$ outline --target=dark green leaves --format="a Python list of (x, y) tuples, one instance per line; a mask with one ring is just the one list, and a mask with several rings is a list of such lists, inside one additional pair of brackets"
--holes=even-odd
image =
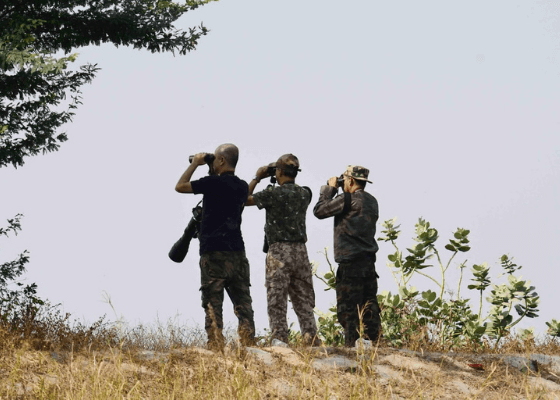
[(432, 246), (438, 238), (438, 232), (435, 228), (430, 228), (430, 223), (421, 218), (420, 217), (416, 225), (415, 225), (417, 237), (414, 240), (420, 243), (425, 247)]
[(380, 232), (385, 235), (384, 236), (377, 238), (379, 239), (377, 240), (389, 242), (388, 241), (394, 242), (398, 237), (400, 233), (400, 225), (395, 225), (396, 221), (396, 218), (393, 218), (393, 219), (385, 221), (382, 225), (385, 229)]
[(489, 276), (490, 267), (487, 266), (487, 262), (479, 265), (474, 265), (472, 270), (474, 278), (472, 280), (475, 284), (468, 285), (468, 289), (474, 290), (483, 291), (489, 286), (491, 282)]
[(327, 286), (328, 287), (323, 290), (327, 291), (332, 289), (333, 291), (336, 287), (336, 277), (334, 273), (332, 272), (328, 272), (324, 274), (324, 280)]
[(468, 237), (470, 230), (464, 229), (459, 227), (455, 233), (454, 231), (454, 239), (450, 239), (450, 243), (445, 246), (446, 249), (453, 252), (466, 252), (470, 250), (469, 242)]
[(511, 275), (512, 274), (517, 270), (521, 269), (523, 267), (513, 263), (513, 258), (510, 259), (508, 255), (503, 254), (500, 260), (502, 266), (506, 271), (506, 273)]

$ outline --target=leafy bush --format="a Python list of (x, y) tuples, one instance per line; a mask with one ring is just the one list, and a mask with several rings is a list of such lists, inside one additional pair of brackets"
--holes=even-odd
[(546, 325), (548, 326), (548, 330), (547, 333), (552, 336), (555, 337), (560, 337), (560, 322), (554, 319), (550, 322), (547, 322)]
[[(44, 301), (37, 296), (37, 285), (34, 283), (25, 285), (19, 279), (26, 271), (25, 266), (29, 261), (29, 255), (26, 249), (17, 259), (0, 264), (0, 323), (5, 327), (15, 331), (21, 331), (26, 329), (35, 319), (40, 306), (44, 305)], [(16, 235), (21, 228), (21, 214), (17, 214), (13, 219), (7, 219), (8, 224), (7, 228), (0, 228), (0, 236), (4, 236), (8, 237), (11, 232)]]
[[(445, 276), (456, 255), (470, 251), (469, 230), (458, 228), (444, 248), (451, 253), (446, 262), (436, 246), (440, 233), (421, 217), (415, 226), (415, 244), (404, 252), (397, 246), (400, 230), (395, 218), (384, 222), (382, 236), (378, 240), (391, 243), (395, 251), (389, 255), (387, 265), (398, 286), (399, 293), (394, 295), (387, 291), (378, 294), (381, 315), (383, 338), (390, 344), (398, 347), (410, 345), (416, 341), (446, 349), (471, 345), (482, 348), (492, 343), (494, 348), (498, 347), (502, 338), (510, 333), (512, 328), (525, 318), (537, 318), (538, 312), (539, 296), (529, 282), (514, 274), (523, 268), (507, 255), (500, 256), (500, 264), (504, 272), (496, 278), (507, 275), (507, 282), (492, 284), (488, 263), (472, 264), (472, 283), (467, 286), (469, 290), (479, 292), (479, 305), (476, 311), (471, 308), (470, 299), (461, 298), (461, 293), (464, 271), (467, 266), (467, 260), (459, 263), (460, 277), (455, 296), (451, 296)], [(332, 308), (330, 315), (317, 311), (319, 318), (319, 331), (323, 338), (328, 338), (338, 325)], [(412, 279), (417, 274), (429, 279), (436, 286), (436, 291), (429, 290), (420, 292), (410, 284)], [(322, 276), (315, 274), (327, 286), (325, 290), (334, 289), (336, 273), (324, 251), (330, 269)], [(548, 324), (548, 333), (553, 336), (560, 336), (560, 322), (553, 321)], [(490, 306), (488, 313), (482, 316), (484, 294), (490, 287), (490, 292), (486, 299)], [(429, 260), (434, 260), (440, 272), (437, 278), (427, 273), (434, 266)], [(525, 338), (533, 337), (529, 329), (520, 333)], [(337, 340), (329, 339), (332, 344), (343, 343)], [(515, 309), (517, 316), (512, 315)]]
[[(420, 299), (411, 298), (407, 301), (416, 300), (416, 306), (411, 314), (420, 325), (427, 328), (428, 340), (439, 343), (442, 347), (452, 347), (472, 342), (483, 344), (482, 337), (485, 336), (494, 342), (494, 346), (498, 346), (500, 339), (525, 317), (534, 318), (538, 316), (539, 297), (530, 283), (512, 274), (519, 270), (523, 267), (513, 263), (513, 259), (506, 255), (501, 256), (500, 263), (508, 277), (506, 283), (491, 285), (490, 270), (486, 263), (472, 265), (473, 284), (468, 285), (468, 289), (480, 292), (480, 304), (477, 313), (473, 312), (468, 299), (461, 299), (460, 295), (463, 273), (467, 264), (466, 260), (459, 265), (460, 277), (456, 299), (445, 298), (446, 274), (456, 254), (470, 251), (468, 235), (471, 231), (461, 228), (456, 229), (445, 249), (452, 253), (448, 260), (444, 263), (441, 255), (435, 245), (439, 237), (437, 230), (430, 227), (430, 223), (421, 218), (416, 225), (416, 245), (407, 250), (409, 254), (405, 258), (396, 243), (400, 231), (395, 219), (383, 222), (383, 236), (379, 240), (391, 243), (397, 252), (389, 256), (388, 265), (398, 285), (406, 288), (413, 276), (417, 273), (426, 277), (436, 284), (439, 294), (430, 290), (420, 293)], [(432, 266), (427, 261), (435, 257), (440, 270), (439, 281), (424, 271)], [(482, 300), (484, 292), (491, 286), (491, 292), (487, 300), (492, 306), (487, 316), (482, 317)], [(513, 309), (517, 312), (518, 318), (514, 320)], [(386, 321), (382, 310), (382, 322)]]
[(344, 344), (344, 330), (338, 322), (336, 311), (336, 306), (330, 308), (328, 312), (324, 313), (319, 310), (315, 310), (318, 315), (318, 330), (317, 334), (324, 344), (328, 346), (340, 346)]

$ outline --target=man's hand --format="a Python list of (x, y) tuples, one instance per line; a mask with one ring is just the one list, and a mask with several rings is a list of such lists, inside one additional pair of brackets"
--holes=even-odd
[(339, 179), (335, 176), (336, 177), (331, 177), (328, 181), (328, 185), (332, 187), (337, 188), (337, 179)]
[(260, 180), (266, 178), (268, 175), (268, 171), (267, 173), (268, 167), (269, 166), (263, 166), (259, 168), (256, 173), (256, 178)]
[(197, 153), (193, 158), (192, 164), (197, 165), (204, 165), (205, 163), (204, 159), (207, 153)]

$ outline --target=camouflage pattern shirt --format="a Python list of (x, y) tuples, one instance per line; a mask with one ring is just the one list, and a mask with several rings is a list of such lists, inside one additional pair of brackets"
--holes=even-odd
[(337, 192), (336, 188), (326, 185), (321, 187), (319, 199), (314, 208), (314, 215), (320, 219), (334, 216), (334, 254), (336, 263), (341, 263), (364, 258), (375, 254), (379, 250), (375, 239), (376, 225), (379, 215), (378, 202), (372, 195), (362, 189), (350, 194), (349, 210), (345, 210), (345, 192), (335, 197)]
[(285, 183), (282, 185), (270, 187), (253, 195), (254, 204), (260, 209), (266, 209), (266, 216), (265, 231), (268, 243), (270, 245), (277, 242), (300, 242), (304, 243), (307, 241), (306, 230), (306, 212), (311, 200), (311, 192), (309, 188), (299, 186), (294, 183)]

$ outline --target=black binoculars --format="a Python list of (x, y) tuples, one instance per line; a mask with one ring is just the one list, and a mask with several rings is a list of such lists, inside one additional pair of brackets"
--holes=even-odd
[[(336, 183), (336, 187), (339, 188), (343, 188), (344, 186), (344, 175), (342, 174), (337, 178)], [(327, 184), (328, 186), (328, 182), (327, 180)]]
[[(213, 162), (215, 158), (214, 154), (210, 153), (206, 153), (204, 157), (204, 162), (209, 165), (211, 165)], [(192, 163), (193, 159), (194, 159), (194, 155), (190, 155), (192, 156), (189, 156), (189, 163)]]
[(337, 178), (337, 187), (344, 187), (344, 177), (343, 175), (339, 175), (341, 176)]
[(271, 184), (275, 184), (277, 183), (276, 176), (276, 171), (277, 167), (275, 166), (269, 165), (267, 168), (267, 176), (271, 178), (270, 179)]

